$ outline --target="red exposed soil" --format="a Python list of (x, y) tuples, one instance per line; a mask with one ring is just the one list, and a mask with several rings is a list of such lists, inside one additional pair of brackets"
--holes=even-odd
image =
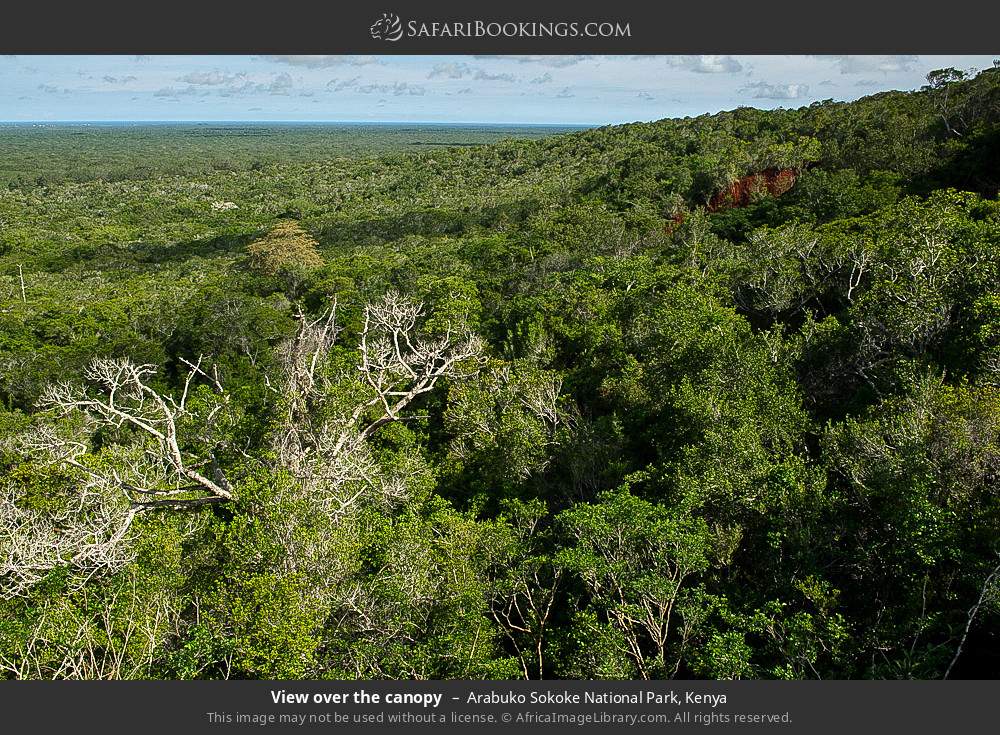
[(708, 212), (715, 212), (727, 209), (746, 206), (750, 204), (755, 195), (767, 195), (775, 197), (785, 193), (793, 187), (797, 178), (797, 172), (792, 169), (783, 169), (769, 168), (758, 173), (749, 175), (737, 180), (711, 198), (707, 206)]
[[(800, 172), (794, 169), (768, 168), (760, 172), (742, 177), (712, 196), (707, 205), (706, 210), (712, 213), (734, 208), (748, 206), (756, 197), (767, 196), (777, 197), (789, 191), (794, 185)], [(684, 213), (676, 213), (670, 219), (670, 223), (667, 227), (668, 231), (672, 231), (684, 221)]]

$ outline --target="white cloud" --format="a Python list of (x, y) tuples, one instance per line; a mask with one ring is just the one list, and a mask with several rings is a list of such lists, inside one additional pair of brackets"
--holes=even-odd
[(462, 62), (446, 62), (435, 64), (427, 76), (427, 78), (436, 78), (461, 79), (473, 73), (473, 69), (469, 65)]
[(286, 72), (275, 76), (269, 84), (263, 86), (263, 90), (269, 94), (278, 94), (276, 95), (287, 94), (293, 87), (293, 81), (290, 75)]
[(342, 91), (356, 86), (360, 80), (359, 76), (346, 79), (338, 79), (336, 78), (332, 79), (327, 83), (326, 87), (333, 91)]
[(743, 70), (742, 64), (732, 56), (726, 55), (683, 55), (667, 57), (667, 64), (674, 68), (697, 73), (736, 73)]
[(753, 91), (752, 97), (756, 99), (783, 100), (789, 100), (802, 99), (808, 97), (809, 86), (805, 84), (773, 84), (761, 81), (746, 85), (741, 91)]
[(474, 78), (477, 80), (488, 81), (500, 81), (512, 83), (517, 81), (517, 77), (511, 74), (505, 73), (490, 73), (481, 69), (476, 71)]
[(189, 87), (181, 89), (173, 87), (164, 87), (153, 92), (153, 96), (158, 98), (177, 99), (183, 95), (192, 94), (196, 91), (194, 87)]
[(389, 84), (369, 84), (356, 87), (357, 92), (364, 94), (391, 94), (395, 96), (422, 96), (426, 93), (426, 89), (422, 86), (404, 82), (397, 82)]
[(384, 63), (379, 59), (373, 56), (325, 55), (265, 55), (263, 58), (280, 63), (310, 68), (326, 68), (338, 66), (364, 66)]
[(215, 71), (192, 71), (177, 80), (188, 84), (213, 86), (220, 85), (231, 85), (245, 79), (246, 75), (243, 73), (233, 75)]
[(478, 55), (474, 58), (481, 59), (490, 59), (512, 61), (522, 64), (537, 64), (557, 68), (574, 65), (593, 57), (589, 57), (584, 55)]
[(515, 82), (519, 80), (513, 74), (501, 72), (490, 72), (480, 68), (474, 68), (463, 62), (442, 62), (434, 65), (427, 75), (428, 79), (442, 78), (447, 79), (462, 79), (469, 78), (481, 81), (490, 81)]
[(888, 73), (911, 71), (919, 61), (919, 57), (915, 55), (872, 55), (862, 56), (840, 55), (816, 57), (834, 62), (841, 74), (856, 74), (877, 72)]

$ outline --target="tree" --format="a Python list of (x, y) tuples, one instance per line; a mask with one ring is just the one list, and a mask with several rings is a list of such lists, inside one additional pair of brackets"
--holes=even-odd
[(554, 449), (572, 428), (574, 417), (566, 401), (560, 397), (561, 381), (557, 374), (539, 370), (525, 361), (513, 364), (496, 362), (474, 379), (455, 386), (449, 395), (449, 406), (445, 415), (446, 427), (454, 437), (449, 446), (451, 456), (474, 471), (477, 476), (488, 476), (491, 488), (509, 487), (538, 477), (551, 462)]
[[(72, 488), (56, 507), (43, 510), (27, 509), (17, 502), (17, 487), (7, 483), (0, 506), (4, 524), (11, 532), (2, 543), (5, 563), (0, 572), (6, 594), (23, 594), (50, 571), (66, 564), (84, 579), (96, 574), (118, 571), (130, 560), (130, 528), (139, 513), (168, 509), (189, 509), (232, 500), (233, 490), (218, 462), (210, 428), (226, 404), (224, 398), (197, 418), (191, 402), (193, 381), (200, 376), (208, 379), (221, 394), (221, 383), (202, 369), (200, 362), (192, 364), (179, 399), (159, 393), (148, 383), (155, 370), (151, 365), (136, 365), (126, 359), (96, 359), (84, 374), (95, 390), (63, 383), (50, 386), (40, 403), (57, 420), (41, 423), (14, 438), (13, 445), (36, 460), (70, 473)], [(119, 439), (98, 452), (90, 451), (97, 432), (119, 433)], [(182, 436), (182, 428), (190, 429), (192, 436)]]
[(965, 644), (969, 628), (989, 611), (996, 560), (1000, 516), (997, 512), (995, 483), (1000, 461), (1000, 406), (995, 388), (949, 387), (937, 375), (918, 376), (904, 395), (883, 400), (862, 418), (852, 418), (830, 427), (825, 438), (832, 472), (844, 495), (837, 522), (850, 533), (840, 544), (841, 564), (879, 593), (874, 598), (858, 591), (848, 605), (866, 632), (865, 646), (873, 652), (871, 676), (941, 677)]
[(928, 84), (924, 88), (931, 96), (942, 120), (947, 130), (950, 135), (961, 136), (962, 134), (955, 126), (964, 128), (966, 124), (964, 120), (953, 121), (955, 84), (966, 79), (966, 73), (953, 67), (930, 71), (926, 77)]
[(318, 242), (294, 220), (283, 220), (273, 227), (266, 235), (247, 246), (248, 264), (252, 270), (264, 276), (278, 279), (290, 294), (297, 294), (309, 272), (322, 267), (324, 262), (318, 250)]
[(504, 512), (485, 534), (491, 568), (489, 572), (490, 586), (487, 592), (492, 617), (514, 651), (525, 679), (533, 678), (544, 679), (548, 671), (546, 664), (547, 645), (557, 612), (557, 595), (563, 580), (565, 569), (554, 564), (546, 549), (551, 542), (551, 528), (544, 503), (537, 500), (528, 503), (514, 500), (504, 503)]
[(640, 499), (625, 489), (603, 495), (595, 504), (579, 504), (563, 512), (557, 519), (568, 542), (556, 557), (557, 565), (572, 573), (582, 584), (586, 594), (581, 608), (584, 613), (575, 623), (581, 628), (581, 643), (592, 636), (618, 642), (611, 647), (645, 679), (668, 676), (677, 671), (684, 646), (673, 646), (675, 611), (683, 589), (693, 576), (708, 569), (716, 559), (718, 537), (703, 519), (692, 518)]
[[(53, 569), (67, 565), (83, 578), (123, 568), (129, 559), (130, 529), (138, 514), (161, 510), (184, 510), (233, 501), (236, 493), (232, 470), (220, 461), (220, 452), (240, 456), (240, 449), (220, 443), (220, 430), (231, 400), (217, 372), (191, 362), (179, 399), (154, 387), (155, 367), (121, 359), (97, 359), (85, 374), (92, 387), (78, 388), (62, 382), (48, 389), (41, 405), (53, 418), (15, 437), (13, 446), (30, 457), (68, 472), (74, 489), (63, 508), (31, 511), (18, 502), (16, 488), (8, 483), (0, 502), (2, 520), (11, 533), (4, 538), (0, 576), (7, 594), (23, 594)], [(337, 364), (331, 355), (338, 333), (335, 304), (325, 315), (314, 319), (301, 314), (298, 334), (281, 348), (283, 373), (275, 389), (285, 413), (274, 434), (275, 468), (291, 474), (294, 492), (334, 520), (367, 504), (392, 504), (405, 490), (404, 480), (381, 472), (367, 442), (382, 427), (399, 420), (404, 410), (418, 397), (432, 390), (439, 380), (466, 378), (476, 371), (483, 342), (457, 325), (438, 338), (425, 338), (419, 332), (422, 307), (390, 291), (381, 301), (367, 305), (355, 362)], [(210, 384), (212, 391), (195, 399), (194, 384), (198, 378)], [(104, 448), (94, 451), (98, 436), (104, 437)]]

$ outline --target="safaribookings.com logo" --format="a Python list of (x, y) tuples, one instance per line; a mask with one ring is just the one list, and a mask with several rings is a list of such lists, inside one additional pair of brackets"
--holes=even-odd
[(404, 38), (441, 38), (445, 37), (466, 38), (498, 37), (521, 38), (572, 38), (579, 37), (602, 38), (631, 36), (630, 23), (621, 21), (609, 21), (491, 22), (479, 20), (468, 21), (430, 22), (411, 20), (404, 24), (398, 15), (391, 13), (385, 13), (369, 28), (372, 39), (394, 42)]
[(373, 39), (389, 41), (398, 41), (403, 35), (403, 30), (401, 21), (398, 15), (390, 13), (383, 13), (382, 17), (370, 27), (370, 32)]

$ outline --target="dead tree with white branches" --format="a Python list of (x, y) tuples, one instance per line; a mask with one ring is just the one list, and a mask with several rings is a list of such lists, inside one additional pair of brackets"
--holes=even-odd
[[(86, 388), (60, 383), (46, 390), (40, 406), (61, 421), (42, 423), (15, 439), (16, 448), (33, 459), (70, 471), (77, 490), (63, 510), (43, 512), (22, 508), (14, 486), (0, 492), (0, 525), (8, 531), (0, 542), (0, 594), (20, 595), (58, 566), (70, 566), (82, 579), (122, 568), (131, 558), (130, 530), (137, 515), (154, 510), (187, 510), (232, 501), (235, 487), (218, 459), (211, 428), (231, 401), (216, 370), (203, 367), (201, 360), (191, 363), (178, 399), (151, 386), (156, 368), (122, 359), (95, 359), (85, 372)], [(431, 391), (441, 379), (462, 379), (479, 370), (482, 341), (468, 330), (448, 328), (440, 337), (422, 334), (423, 307), (391, 291), (381, 300), (366, 307), (354, 368), (337, 368), (330, 359), (341, 330), (336, 323), (336, 303), (318, 319), (300, 314), (297, 334), (279, 349), (283, 374), (274, 390), (280, 394), (284, 417), (273, 441), (278, 468), (291, 474), (295, 493), (334, 522), (365, 503), (391, 507), (406, 495), (405, 476), (383, 472), (367, 445), (381, 426), (400, 419), (415, 399)], [(214, 402), (194, 417), (190, 399), (196, 381), (205, 381), (213, 388)], [(117, 432), (125, 439), (93, 452), (93, 437), (98, 430)]]
[[(192, 437), (193, 442), (180, 436), (180, 424), (190, 417), (189, 398), (194, 380), (200, 376), (210, 381), (220, 397), (202, 423), (209, 426), (228, 401), (217, 375), (208, 375), (199, 362), (191, 364), (179, 399), (158, 392), (148, 384), (156, 369), (150, 365), (138, 365), (126, 359), (95, 359), (85, 371), (86, 386), (80, 387), (61, 382), (46, 389), (39, 406), (57, 420), (40, 424), (12, 440), (14, 447), (37, 462), (66, 470), (73, 479), (74, 490), (57, 510), (33, 511), (18, 505), (18, 489), (10, 483), (0, 491), (0, 524), (8, 531), (0, 542), (0, 591), (10, 595), (21, 594), (55, 568), (67, 564), (84, 580), (95, 574), (120, 569), (131, 559), (129, 536), (134, 519), (142, 512), (164, 509), (186, 509), (232, 500), (233, 492), (206, 437)], [(93, 435), (102, 429), (126, 432), (129, 438), (92, 453)]]
[(341, 330), (336, 324), (336, 303), (320, 318), (310, 319), (301, 315), (298, 333), (281, 351), (284, 381), (280, 389), (285, 406), (284, 423), (277, 437), (275, 449), (281, 465), (298, 479), (301, 488), (334, 515), (345, 514), (365, 496), (386, 507), (398, 502), (405, 493), (405, 483), (378, 470), (367, 441), (385, 424), (400, 420), (416, 398), (431, 391), (441, 379), (465, 379), (476, 373), (481, 365), (482, 340), (467, 330), (448, 328), (441, 337), (422, 336), (420, 328), (424, 307), (390, 291), (383, 299), (366, 307), (358, 346), (359, 362), (339, 369), (331, 365), (331, 354)]

